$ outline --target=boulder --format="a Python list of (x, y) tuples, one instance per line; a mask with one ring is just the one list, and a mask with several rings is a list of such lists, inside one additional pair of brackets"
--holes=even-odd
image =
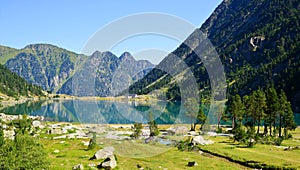
[(83, 170), (84, 168), (82, 164), (77, 164), (79, 165), (76, 165), (71, 169), (76, 170)]
[(8, 138), (9, 139), (14, 140), (15, 131), (13, 129), (9, 129), (7, 130), (3, 130), (3, 134), (4, 138)]
[(215, 132), (207, 132), (207, 135), (212, 136), (216, 136), (219, 135)]
[(147, 143), (149, 143), (155, 140), (156, 138), (153, 136), (149, 136), (151, 137), (146, 138), (144, 142)]
[(202, 145), (207, 145), (215, 143), (214, 142), (210, 140), (206, 140), (201, 136), (196, 136), (194, 137), (193, 137), (192, 141), (193, 145), (199, 145), (197, 144)]
[(184, 126), (178, 126), (176, 127), (171, 127), (167, 129), (168, 134), (173, 135), (186, 134), (188, 132), (188, 128)]
[(97, 151), (91, 159), (98, 159), (96, 160), (101, 159), (105, 159), (112, 155), (113, 155), (114, 149), (113, 147), (106, 147), (102, 149)]
[(35, 120), (32, 122), (32, 126), (36, 128), (36, 127), (40, 127), (41, 126), (41, 122), (37, 120)]
[(149, 137), (150, 135), (150, 129), (142, 129), (141, 136), (145, 138)]
[(59, 135), (63, 134), (63, 132), (61, 128), (54, 128), (50, 130), (50, 134), (59, 134)]
[(193, 161), (192, 162), (188, 162), (188, 165), (186, 166), (191, 167), (199, 165), (196, 163), (198, 162)]
[(54, 150), (53, 153), (57, 153), (56, 154), (60, 152), (59, 150)]
[(97, 164), (91, 163), (87, 165), (90, 167), (95, 167), (96, 165)]
[(199, 134), (199, 132), (191, 131), (187, 133), (189, 134), (188, 135), (194, 136), (198, 136)]
[(117, 163), (114, 155), (109, 155), (103, 162), (98, 165), (98, 166), (99, 169), (104, 168), (102, 169), (109, 170), (115, 168), (117, 165)]
[(56, 139), (64, 139), (68, 137), (65, 135), (61, 135), (63, 136), (57, 136), (53, 137), (54, 141)]

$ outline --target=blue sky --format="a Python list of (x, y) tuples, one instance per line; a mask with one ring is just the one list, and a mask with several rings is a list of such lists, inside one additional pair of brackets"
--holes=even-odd
[[(180, 18), (190, 23), (196, 27), (200, 27), (203, 22), (207, 19), (216, 7), (220, 4), (222, 0), (155, 0), (148, 1), (138, 0), (123, 1), (109, 0), (74, 1), (68, 0), (53, 0), (49, 1), (31, 0), (24, 1), (20, 0), (0, 1), (0, 19), (1, 23), (0, 32), (0, 45), (9, 46), (15, 48), (22, 48), (28, 44), (39, 43), (49, 43), (75, 52), (80, 53), (88, 40), (94, 33), (109, 23), (122, 17), (134, 14), (148, 12), (155, 12), (169, 14)], [(173, 39), (162, 36), (155, 35), (151, 36), (137, 36), (122, 42), (112, 49), (112, 52), (119, 56), (124, 51), (128, 51), (133, 54), (141, 52), (144, 49), (158, 49), (167, 53), (175, 49), (181, 43)], [(161, 58), (160, 57), (149, 59), (156, 64)]]

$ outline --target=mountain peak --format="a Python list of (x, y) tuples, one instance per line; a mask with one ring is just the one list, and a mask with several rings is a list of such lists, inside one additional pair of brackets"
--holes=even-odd
[(133, 56), (128, 52), (124, 52), (119, 58), (121, 61), (128, 60), (135, 60)]
[(101, 56), (101, 52), (97, 50), (98, 51), (96, 51), (90, 56)]

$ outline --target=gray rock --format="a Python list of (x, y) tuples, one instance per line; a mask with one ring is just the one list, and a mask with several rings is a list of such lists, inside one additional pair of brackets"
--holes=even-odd
[(197, 166), (199, 164), (197, 162), (193, 161), (192, 162), (188, 162), (188, 166), (190, 167)]
[(102, 149), (97, 151), (94, 155), (92, 159), (98, 159), (96, 160), (101, 159), (105, 159), (112, 155), (113, 155), (114, 149), (113, 147), (106, 147)]
[(184, 126), (178, 126), (176, 127), (171, 127), (167, 129), (168, 134), (173, 135), (186, 134), (188, 132), (188, 128)]
[(65, 135), (61, 135), (63, 136), (58, 136), (52, 138), (54, 139), (66, 139), (68, 137)]
[(53, 153), (57, 153), (56, 154), (60, 152), (59, 150), (54, 150)]
[(200, 133), (193, 131), (188, 132), (189, 135), (194, 136), (198, 136), (199, 134)]
[(54, 128), (50, 130), (50, 134), (60, 134), (58, 135), (63, 134), (63, 132), (61, 128)]
[(84, 168), (82, 164), (77, 164), (79, 165), (76, 165), (71, 169), (76, 170), (83, 170)]
[(197, 144), (202, 145), (207, 145), (215, 143), (214, 142), (210, 140), (206, 140), (201, 136), (195, 136), (194, 138), (193, 136), (192, 143), (195, 145), (199, 145)]
[(9, 130), (3, 130), (4, 138), (8, 138), (9, 139), (14, 140), (14, 137), (15, 133), (13, 129)]
[(151, 136), (147, 138), (146, 138), (144, 142), (147, 143), (149, 143), (155, 140), (156, 138), (152, 136)]
[(149, 137), (150, 135), (150, 129), (142, 129), (141, 136), (145, 138)]
[(87, 165), (90, 167), (95, 167), (97, 165), (93, 163), (92, 163)]
[(99, 164), (98, 168), (104, 168), (105, 170), (109, 170), (115, 168), (117, 165), (117, 161), (116, 163), (115, 157), (114, 155), (110, 155), (100, 164)]
[(35, 127), (40, 127), (41, 123), (40, 121), (36, 120), (35, 119), (32, 123), (32, 126)]
[(216, 136), (219, 135), (215, 132), (207, 132), (207, 135), (212, 136)]

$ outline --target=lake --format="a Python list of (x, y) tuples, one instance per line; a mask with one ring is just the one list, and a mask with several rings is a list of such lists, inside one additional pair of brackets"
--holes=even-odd
[(131, 124), (135, 122), (146, 123), (150, 120), (155, 119), (158, 124), (189, 123), (189, 118), (185, 116), (184, 112), (181, 110), (181, 106), (179, 103), (175, 103), (163, 101), (139, 102), (132, 102), (128, 101), (124, 102), (118, 101), (96, 100), (49, 100), (45, 101), (31, 102), (31, 101), (2, 109), (0, 112), (7, 114), (23, 114), (44, 116), (47, 121), (66, 122), (94, 123), (97, 124)]
[[(106, 124), (131, 124), (135, 122), (146, 123), (150, 120), (155, 120), (159, 124), (190, 124), (190, 118), (185, 115), (185, 111), (183, 107), (179, 102), (177, 103), (165, 101), (153, 101), (149, 102), (145, 101), (141, 102), (128, 101), (124, 102), (119, 101), (99, 100), (48, 100), (46, 101), (41, 101), (35, 102), (29, 101), (25, 103), (5, 108), (0, 111), (1, 113), (10, 114), (23, 114), (44, 116), (46, 121), (65, 122), (78, 122), (83, 123)], [(217, 121), (215, 117), (211, 115), (210, 120), (210, 124), (216, 124)], [(298, 125), (300, 125), (300, 114), (295, 114), (295, 118)], [(202, 108), (206, 114), (209, 111), (208, 106)]]

